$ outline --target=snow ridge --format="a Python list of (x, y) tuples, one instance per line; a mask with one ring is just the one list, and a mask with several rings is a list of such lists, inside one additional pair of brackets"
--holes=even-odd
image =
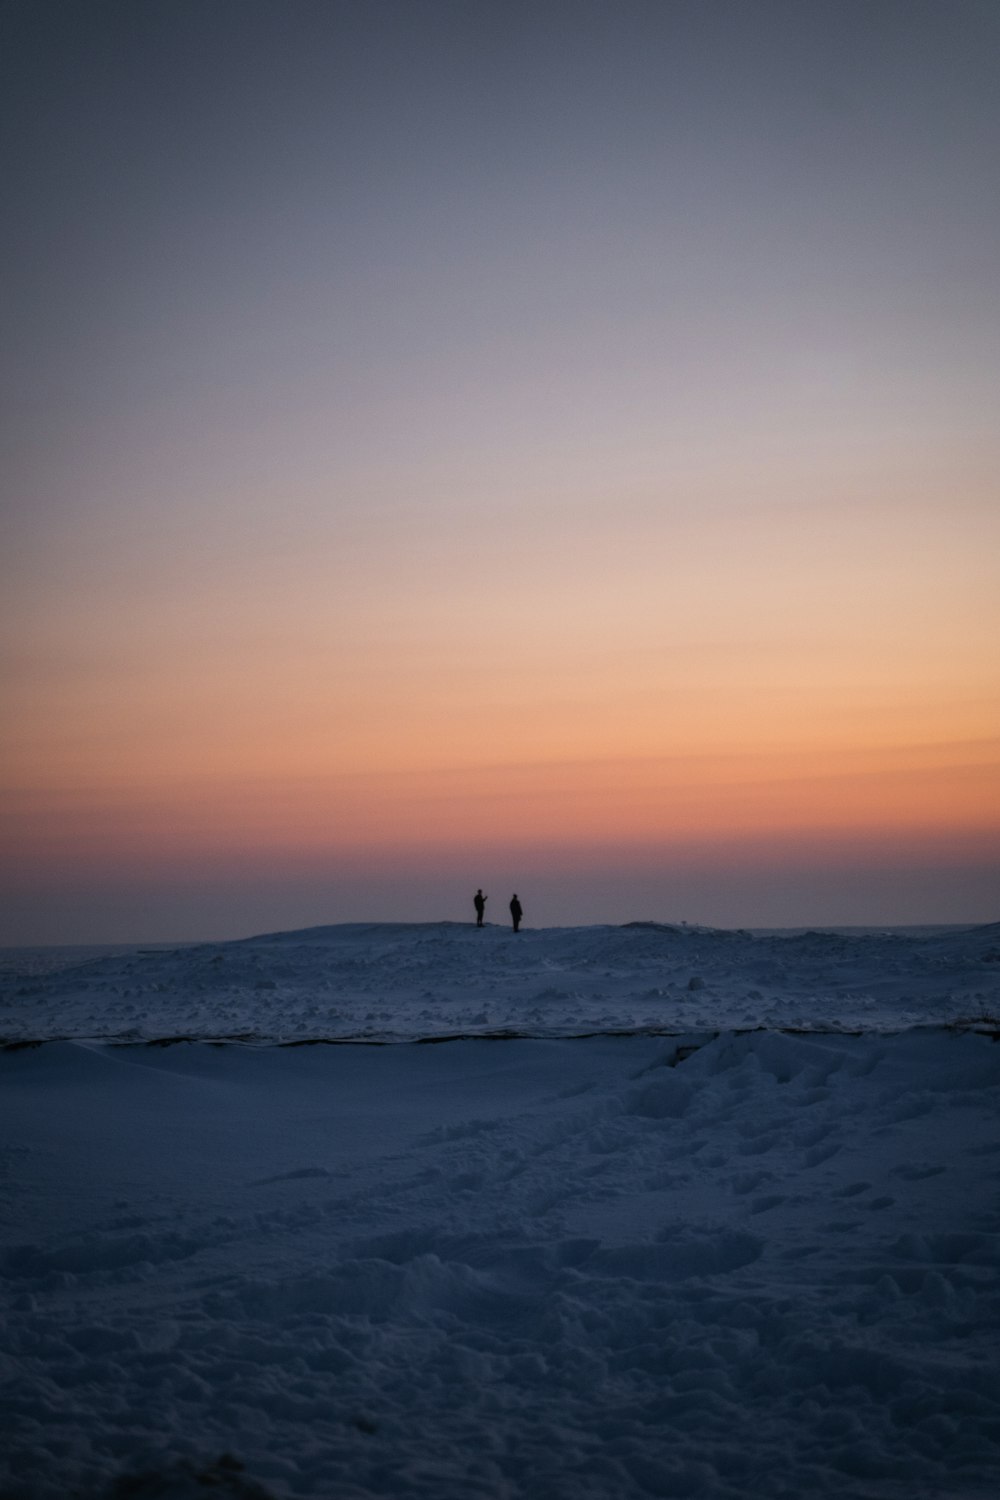
[(996, 1016), (1000, 1010), (1000, 923), (966, 929), (899, 930), (879, 933), (817, 931), (783, 935), (734, 932), (642, 922), (623, 926), (522, 931), (458, 924), (348, 924), (191, 947), (125, 950), (43, 973), (38, 958), (8, 952), (0, 985), (0, 1041), (23, 1041), (85, 1036), (129, 1040), (175, 1037), (273, 1040), (398, 1039), (502, 1033), (539, 1035), (749, 1028), (891, 1029)]

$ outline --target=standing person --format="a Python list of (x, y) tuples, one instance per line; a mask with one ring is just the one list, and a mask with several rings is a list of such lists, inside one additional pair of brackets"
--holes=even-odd
[(514, 933), (518, 932), (520, 923), (523, 913), (523, 909), (516, 893), (515, 892), (509, 904), (511, 914)]
[(474, 905), (477, 916), (476, 926), (481, 928), (484, 924), (484, 918), (485, 906), (487, 898), (483, 893), (480, 887), (474, 897)]

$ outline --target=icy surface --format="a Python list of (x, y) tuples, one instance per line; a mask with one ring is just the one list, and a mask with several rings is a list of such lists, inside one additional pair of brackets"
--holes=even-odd
[(1000, 926), (856, 933), (831, 931), (770, 935), (654, 924), (509, 932), (509, 928), (441, 924), (356, 924), (319, 928), (238, 942), (167, 949), (126, 949), (89, 959), (78, 950), (21, 950), (0, 954), (0, 1039), (155, 1038), (298, 1040), (347, 1037), (385, 1039), (511, 1031), (547, 1036), (601, 1030), (773, 1027), (888, 1029), (995, 1014), (1000, 983)]
[[(0, 1490), (6, 1500), (114, 1496), (175, 1500), (208, 1494), (345, 1500), (578, 1500), (674, 1496), (985, 1500), (1000, 1475), (1000, 1049), (993, 1039), (1000, 995), (1000, 936), (997, 927), (922, 933), (759, 936), (642, 926), (522, 933), (446, 926), (335, 928), (225, 945), (143, 953), (6, 955), (0, 1063), (0, 1283), (5, 1313)], [(274, 1045), (326, 1037), (352, 1045)]]

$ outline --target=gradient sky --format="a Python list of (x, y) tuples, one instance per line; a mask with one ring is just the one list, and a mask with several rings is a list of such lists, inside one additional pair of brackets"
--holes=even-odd
[(1000, 7), (992, 0), (455, 0), (131, 0), (116, 4), (2, 0), (3, 302), (3, 943), (219, 938), (335, 920), (471, 918), (471, 892), (482, 883), (498, 921), (516, 887), (531, 925), (652, 918), (734, 925), (982, 921), (1000, 918)]

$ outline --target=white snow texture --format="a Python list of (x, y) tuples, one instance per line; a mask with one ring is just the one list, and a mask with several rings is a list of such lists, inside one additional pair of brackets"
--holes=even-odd
[(362, 1500), (628, 1500), (632, 1497), (849, 1497), (854, 1500), (986, 1500), (1000, 1481), (1000, 927), (771, 934), (643, 925), (528, 931), (451, 924), (342, 926), (176, 950), (8, 951), (0, 961), (0, 1285), (6, 1329), (0, 1365), (0, 1494), (7, 1500), (185, 1500), (204, 1495)]

